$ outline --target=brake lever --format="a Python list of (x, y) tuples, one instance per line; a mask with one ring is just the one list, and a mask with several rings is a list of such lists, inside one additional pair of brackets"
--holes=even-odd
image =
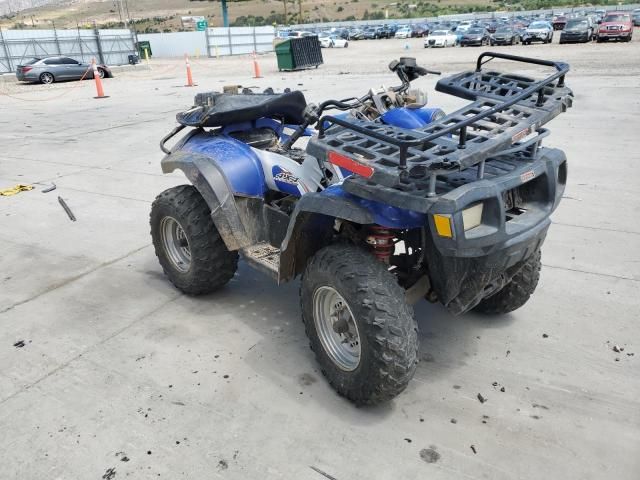
[(443, 74), (441, 73), (443, 72), (438, 71), (434, 71), (426, 69), (425, 70), (426, 72), (430, 74), (439, 75)]

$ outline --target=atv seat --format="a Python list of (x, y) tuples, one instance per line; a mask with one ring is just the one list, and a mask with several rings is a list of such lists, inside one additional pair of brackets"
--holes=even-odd
[(287, 124), (303, 124), (303, 112), (306, 106), (305, 96), (299, 90), (286, 93), (278, 94), (239, 94), (217, 93), (208, 96), (208, 104), (193, 107), (176, 115), (177, 121), (182, 125), (192, 127), (217, 127), (246, 121), (250, 121), (265, 117), (271, 117), (282, 118)]

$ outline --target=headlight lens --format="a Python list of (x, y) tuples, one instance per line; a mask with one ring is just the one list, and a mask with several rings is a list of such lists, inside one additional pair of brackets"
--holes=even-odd
[(474, 228), (480, 225), (482, 220), (483, 204), (479, 203), (462, 211), (463, 223), (464, 230), (465, 232)]

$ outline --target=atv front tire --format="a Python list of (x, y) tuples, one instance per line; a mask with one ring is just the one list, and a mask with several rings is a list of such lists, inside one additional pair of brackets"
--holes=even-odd
[(158, 195), (152, 205), (150, 218), (151, 234), (156, 254), (165, 274), (176, 288), (189, 295), (198, 295), (212, 292), (220, 288), (230, 281), (237, 269), (238, 253), (227, 249), (210, 216), (210, 209), (196, 188), (190, 185), (183, 185), (168, 189)]
[(414, 374), (417, 363), (417, 326), (412, 309), (405, 300), (405, 293), (384, 264), (362, 249), (342, 244), (322, 248), (309, 262), (303, 276), (300, 290), (303, 320), (308, 338), (323, 373), (336, 391), (357, 404), (375, 404), (388, 401), (403, 391)]
[(541, 267), (541, 253), (539, 249), (526, 260), (518, 273), (513, 277), (509, 283), (496, 293), (482, 300), (473, 310), (485, 314), (503, 314), (511, 312), (523, 306), (534, 292), (537, 286), (539, 280)]

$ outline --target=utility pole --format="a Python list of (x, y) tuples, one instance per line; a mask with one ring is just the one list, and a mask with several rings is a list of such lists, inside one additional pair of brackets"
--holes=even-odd
[(124, 22), (123, 21), (123, 15), (121, 1), (119, 0), (115, 0), (114, 4), (115, 3), (116, 4), (119, 16), (120, 23)]
[(222, 16), (223, 21), (223, 25), (225, 28), (229, 27), (228, 16), (227, 4), (227, 0), (221, 0)]
[(303, 23), (302, 10), (302, 0), (298, 0), (299, 13), (298, 16), (298, 23), (301, 24)]
[(283, 0), (284, 6), (284, 24), (287, 25), (288, 23), (288, 19), (287, 4), (288, 0)]

